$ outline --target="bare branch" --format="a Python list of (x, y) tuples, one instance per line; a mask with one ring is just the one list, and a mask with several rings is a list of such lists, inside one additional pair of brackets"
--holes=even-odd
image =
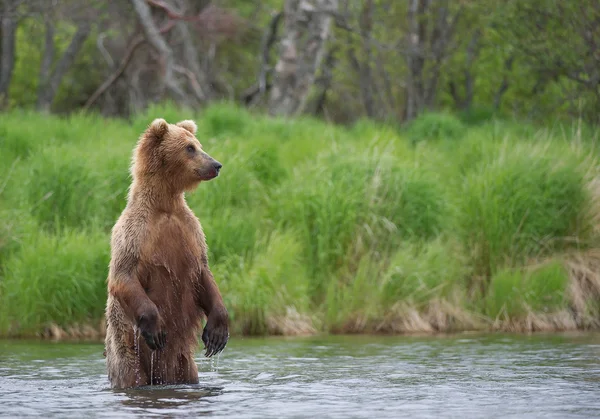
[[(136, 49), (146, 41), (144, 37), (138, 34), (132, 41), (127, 48), (119, 66), (95, 91), (86, 102), (83, 107), (84, 111), (88, 109), (123, 73), (127, 67)], [(169, 21), (164, 27), (160, 29), (159, 33), (165, 33), (172, 29), (175, 25), (175, 21)]]
[[(210, 84), (208, 81), (208, 74), (200, 67), (200, 60), (197, 49), (193, 42), (191, 35), (187, 27), (185, 22), (181, 21), (176, 23), (176, 28), (182, 40), (183, 46), (183, 58), (187, 64), (186, 73), (187, 76), (192, 86), (192, 89), (198, 101), (204, 102), (210, 99), (211, 93)], [(191, 72), (192, 78), (187, 72)]]
[(164, 73), (163, 74), (163, 80), (164, 84), (171, 94), (178, 100), (185, 101), (186, 97), (184, 93), (181, 89), (174, 75), (174, 56), (173, 52), (161, 35), (152, 18), (150, 8), (144, 0), (130, 0), (133, 5), (147, 42), (158, 52), (162, 61)]
[(87, 21), (80, 24), (69, 45), (59, 60), (46, 85), (38, 97), (37, 105), (39, 109), (48, 111), (50, 107), (63, 77), (72, 65), (78, 53), (88, 36), (91, 30), (91, 26)]
[(126, 68), (134, 52), (145, 40), (142, 36), (138, 36), (130, 43), (118, 68), (110, 75), (108, 79), (103, 82), (90, 97), (86, 102), (83, 107), (84, 111), (88, 110), (91, 105), (119, 78)]
[(271, 50), (277, 38), (277, 34), (280, 21), (283, 14), (282, 12), (273, 13), (269, 23), (262, 37), (261, 44), (261, 58), (258, 73), (257, 82), (243, 91), (240, 97), (245, 106), (251, 106), (261, 99), (272, 87), (272, 83), (268, 83), (268, 77), (272, 72), (272, 68), (269, 63)]

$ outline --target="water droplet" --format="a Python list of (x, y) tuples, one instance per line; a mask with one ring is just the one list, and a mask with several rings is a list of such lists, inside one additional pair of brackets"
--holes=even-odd
[(140, 386), (140, 353), (139, 336), (138, 329), (136, 325), (133, 326), (134, 349), (136, 354), (134, 366), (135, 370), (136, 380), (136, 386)]
[(150, 377), (150, 384), (152, 387), (153, 383), (153, 376), (154, 366), (153, 368), (154, 362), (154, 356), (155, 352), (154, 349), (151, 353), (151, 360)]

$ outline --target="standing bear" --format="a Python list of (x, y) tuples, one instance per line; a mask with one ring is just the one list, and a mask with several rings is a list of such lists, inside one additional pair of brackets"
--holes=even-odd
[(197, 127), (194, 121), (187, 120), (171, 124), (160, 118), (154, 120), (140, 137), (135, 148), (131, 168), (132, 181), (127, 198), (127, 205), (112, 230), (106, 313), (107, 328), (105, 342), (108, 377), (112, 388), (123, 388), (155, 384), (198, 384), (198, 371), (194, 358), (202, 317), (207, 316), (202, 336), (206, 349), (205, 355), (210, 357), (222, 351), (228, 340), (228, 314), (208, 264), (205, 237), (200, 223), (185, 201), (184, 192), (195, 189), (200, 182), (217, 177), (222, 165), (203, 151), (200, 143), (195, 136)]

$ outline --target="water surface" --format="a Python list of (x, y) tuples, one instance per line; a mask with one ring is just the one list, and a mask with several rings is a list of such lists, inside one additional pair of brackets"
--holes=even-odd
[(531, 336), (462, 334), (442, 337), (330, 337), (253, 339), (234, 337), (218, 359), (206, 360), (198, 350), (200, 384), (192, 386), (157, 386), (125, 391), (111, 390), (108, 384), (102, 344), (17, 341), (0, 341), (0, 417), (29, 417), (38, 416), (64, 418), (192, 417), (269, 418), (378, 418), (387, 417), (436, 418), (440, 417), (481, 418), (577, 418), (600, 417), (600, 334), (535, 335)]

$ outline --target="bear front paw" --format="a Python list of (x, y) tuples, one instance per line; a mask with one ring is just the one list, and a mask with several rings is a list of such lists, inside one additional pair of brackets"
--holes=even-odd
[(167, 332), (163, 331), (153, 334), (149, 332), (142, 330), (141, 334), (149, 348), (153, 350), (157, 350), (163, 349), (166, 344), (166, 333)]
[(163, 349), (166, 344), (166, 332), (159, 327), (160, 321), (159, 316), (153, 315), (141, 315), (138, 321), (138, 324), (141, 334), (149, 348), (153, 350)]
[(219, 353), (224, 349), (229, 339), (228, 322), (228, 318), (225, 311), (225, 314), (219, 315), (209, 316), (207, 323), (203, 331), (202, 340), (205, 345), (205, 357), (211, 357)]

